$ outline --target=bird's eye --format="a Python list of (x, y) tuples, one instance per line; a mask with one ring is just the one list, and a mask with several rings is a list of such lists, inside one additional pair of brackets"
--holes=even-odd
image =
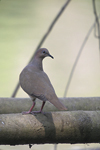
[(47, 52), (43, 51), (44, 54)]

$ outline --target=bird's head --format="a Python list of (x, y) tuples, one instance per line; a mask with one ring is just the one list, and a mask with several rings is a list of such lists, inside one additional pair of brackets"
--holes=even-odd
[(52, 59), (55, 58), (51, 55), (50, 55), (49, 51), (45, 48), (40, 48), (40, 49), (36, 51), (35, 55), (36, 57), (44, 59), (46, 57), (51, 57)]

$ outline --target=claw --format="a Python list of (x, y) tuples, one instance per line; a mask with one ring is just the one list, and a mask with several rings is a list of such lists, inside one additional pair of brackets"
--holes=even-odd
[(31, 114), (35, 114), (40, 113), (44, 114), (42, 111), (42, 110), (44, 106), (45, 102), (43, 102), (42, 106), (40, 110), (41, 111), (32, 111), (33, 107), (34, 109), (35, 103), (34, 101), (33, 104), (29, 111), (26, 111), (22, 112), (22, 115)]
[(31, 112), (32, 114), (37, 113), (41, 113), (41, 111), (33, 111)]
[(22, 112), (22, 115), (31, 114), (31, 112), (29, 111), (26, 111)]
[(31, 114), (38, 114), (39, 113), (44, 114), (44, 111), (43, 113), (40, 109), (40, 111), (32, 111)]

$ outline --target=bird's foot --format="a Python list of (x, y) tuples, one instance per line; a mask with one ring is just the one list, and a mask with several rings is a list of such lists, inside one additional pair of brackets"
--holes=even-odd
[(42, 113), (43, 115), (43, 112), (41, 111), (32, 111), (31, 114), (35, 114)]
[(40, 109), (40, 111), (26, 111), (22, 112), (22, 115), (33, 114), (38, 114), (39, 113), (44, 114), (44, 111), (43, 113)]
[(26, 111), (22, 112), (22, 115), (31, 114), (31, 112), (29, 111)]

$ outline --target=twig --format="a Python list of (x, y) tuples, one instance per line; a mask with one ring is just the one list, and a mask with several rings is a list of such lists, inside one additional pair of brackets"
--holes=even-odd
[(79, 59), (83, 49), (88, 39), (93, 28), (95, 27), (96, 21), (95, 21), (89, 30), (82, 44), (77, 56), (73, 66), (70, 74), (69, 77), (65, 90), (64, 95), (65, 98), (66, 96), (68, 91), (72, 78), (73, 74)]
[[(95, 0), (92, 0), (93, 4), (93, 8), (95, 17), (96, 24), (95, 25), (94, 31), (95, 33), (95, 37), (99, 39), (99, 52), (100, 50), (100, 30), (99, 19), (97, 13), (95, 4)], [(96, 35), (96, 25), (98, 30), (98, 35)]]
[[(35, 51), (36, 52), (41, 46), (44, 42), (51, 31), (54, 26), (61, 15), (65, 9), (67, 5), (68, 5), (71, 0), (67, 0), (66, 2), (56, 16), (50, 25), (47, 31), (42, 38), (39, 43)], [(30, 61), (33, 59), (34, 55), (33, 53), (33, 55)]]
[(20, 86), (19, 82), (18, 82), (15, 88), (11, 97), (15, 97), (18, 91)]
[(54, 150), (57, 150), (57, 144), (54, 144)]
[[(71, 0), (67, 0), (63, 6), (54, 19), (50, 25), (47, 31), (42, 38), (39, 43), (34, 53), (41, 47), (43, 43), (46, 39), (52, 29), (57, 21), (60, 17), (63, 12)], [(19, 82), (18, 82), (11, 97), (15, 97), (18, 91), (19, 87), (20, 87)], [(33, 54), (29, 62), (33, 59), (34, 55), (35, 54)]]

